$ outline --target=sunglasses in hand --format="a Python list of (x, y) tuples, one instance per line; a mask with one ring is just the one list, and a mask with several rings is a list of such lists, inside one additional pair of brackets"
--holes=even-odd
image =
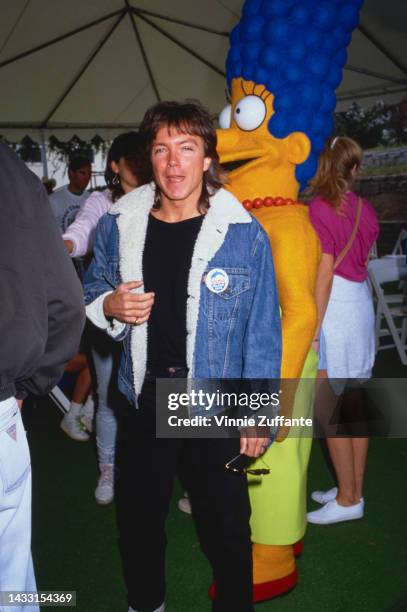
[(260, 475), (265, 475), (270, 474), (270, 469), (268, 465), (264, 461), (261, 456), (260, 459), (265, 466), (265, 468), (253, 468), (241, 466), (236, 465), (239, 459), (242, 460), (243, 455), (239, 454), (225, 464), (225, 469), (229, 470), (235, 473), (241, 474)]

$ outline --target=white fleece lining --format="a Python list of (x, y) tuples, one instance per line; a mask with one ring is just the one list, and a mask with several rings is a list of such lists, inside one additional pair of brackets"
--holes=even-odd
[[(117, 221), (119, 232), (120, 271), (122, 282), (143, 280), (143, 273), (142, 264), (149, 212), (153, 203), (154, 193), (148, 184), (132, 192), (120, 200), (120, 206), (111, 207), (111, 212), (115, 213), (117, 209), (120, 214)], [(147, 355), (147, 323), (131, 326), (131, 354), (135, 394), (137, 398), (141, 390), (145, 375)], [(144, 286), (134, 290), (135, 294), (144, 292)]]
[[(208, 264), (223, 244), (230, 223), (251, 223), (252, 218), (235, 197), (222, 188), (210, 200), (210, 208), (204, 219), (194, 247), (188, 281), (188, 292), (186, 324), (187, 328), (187, 366), (192, 377), (194, 369), (194, 356), (199, 310), (202, 277)], [(111, 207), (109, 214), (119, 214), (118, 221), (120, 252), (120, 270), (122, 282), (142, 280), (142, 263), (149, 213), (154, 203), (154, 185), (150, 184), (133, 190)], [(131, 327), (131, 352), (135, 394), (139, 395), (145, 376), (147, 353), (147, 323)], [(144, 290), (144, 286), (135, 291), (141, 294)]]

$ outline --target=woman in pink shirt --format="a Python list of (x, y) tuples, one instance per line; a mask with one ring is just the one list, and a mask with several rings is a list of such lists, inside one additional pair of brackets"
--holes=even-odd
[[(144, 182), (144, 171), (141, 163), (142, 155), (142, 143), (137, 132), (129, 132), (120, 135), (115, 138), (108, 153), (105, 174), (107, 189), (93, 192), (81, 207), (74, 221), (63, 235), (66, 248), (73, 258), (92, 252), (97, 224), (102, 216), (108, 211), (112, 203)], [(120, 357), (121, 345), (109, 339), (107, 335), (93, 327), (90, 339), (92, 356), (97, 380), (97, 409), (95, 423), (97, 448), (100, 474), (95, 492), (96, 501), (100, 504), (109, 504), (114, 498), (113, 483), (115, 445), (117, 426), (115, 408), (119, 399), (117, 385), (117, 373)], [(63, 429), (75, 440), (82, 422), (90, 432), (92, 428), (92, 417), (86, 411), (86, 406), (84, 413), (79, 416), (70, 410), (64, 417)]]
[[(312, 183), (312, 190), (315, 196), (310, 205), (310, 215), (311, 221), (320, 239), (322, 254), (317, 275), (316, 298), (318, 313), (318, 325), (313, 346), (319, 353), (318, 379), (329, 379), (329, 385), (319, 383), (315, 410), (329, 419), (329, 397), (340, 396), (344, 389), (346, 379), (370, 379), (375, 357), (374, 326), (374, 313), (371, 295), (366, 281), (369, 253), (379, 233), (379, 227), (374, 209), (367, 201), (357, 197), (351, 190), (362, 161), (362, 152), (357, 142), (345, 137), (337, 137), (330, 142), (321, 155), (317, 173)], [(308, 513), (308, 521), (317, 524), (327, 524), (360, 518), (364, 515), (363, 482), (369, 439), (362, 437), (354, 438), (327, 437), (327, 443), (339, 485), (325, 492), (314, 491), (311, 498), (324, 505), (319, 510)]]

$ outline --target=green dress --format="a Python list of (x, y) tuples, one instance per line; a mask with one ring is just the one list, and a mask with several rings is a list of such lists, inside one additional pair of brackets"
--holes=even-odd
[[(274, 545), (286, 545), (295, 543), (304, 536), (306, 527), (306, 487), (307, 471), (312, 442), (312, 431), (308, 428), (293, 428), (283, 442), (276, 442), (250, 467), (264, 468), (263, 460), (270, 469), (270, 474), (260, 477), (248, 476), (249, 492), (252, 510), (251, 521), (252, 541), (259, 544)], [(310, 349), (302, 373), (301, 379), (296, 392), (292, 417), (312, 418), (313, 411), (314, 391), (318, 360), (315, 350)]]

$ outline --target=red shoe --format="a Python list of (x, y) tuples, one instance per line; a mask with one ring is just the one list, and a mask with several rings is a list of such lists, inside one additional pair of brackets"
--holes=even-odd
[[(295, 587), (298, 581), (298, 572), (296, 569), (293, 573), (280, 579), (274, 580), (269, 582), (253, 585), (253, 603), (258, 603), (264, 601), (283, 595)], [(208, 594), (211, 600), (214, 600), (216, 595), (216, 588), (217, 584), (214, 580), (209, 587)]]
[(208, 590), (209, 599), (214, 600), (216, 595), (217, 582), (215, 581), (213, 581), (210, 586)]
[(304, 546), (304, 544), (303, 540), (300, 540), (293, 544), (293, 550), (295, 557), (297, 557), (302, 554)]
[(258, 603), (264, 601), (283, 595), (295, 587), (298, 581), (298, 572), (296, 568), (293, 573), (280, 579), (273, 580), (268, 582), (253, 585), (253, 602)]
[[(257, 603), (283, 595), (295, 587), (298, 581), (298, 572), (296, 568), (292, 573), (279, 579), (253, 585), (253, 602)], [(296, 557), (302, 554), (304, 546), (303, 540), (300, 540), (293, 545), (293, 552)], [(214, 600), (216, 595), (216, 581), (213, 581), (208, 590), (208, 594), (211, 600)]]

